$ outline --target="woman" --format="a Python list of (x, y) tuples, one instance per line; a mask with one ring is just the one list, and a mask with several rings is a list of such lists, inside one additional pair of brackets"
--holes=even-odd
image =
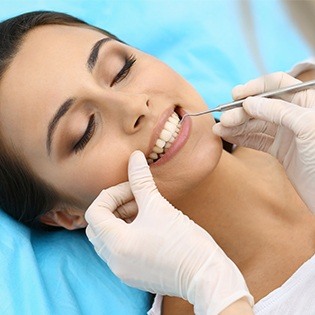
[[(1, 181), (3, 185), (1, 196), (3, 209), (21, 221), (30, 224), (35, 222), (72, 229), (86, 227), (84, 212), (101, 190), (127, 180), (127, 166), (129, 157), (134, 150), (144, 151), (159, 190), (176, 208), (180, 209), (212, 235), (215, 240), (240, 269), (256, 302), (280, 286), (306, 261), (313, 256), (315, 248), (315, 219), (296, 193), (278, 162), (269, 155), (240, 147), (231, 154), (223, 151), (221, 140), (212, 133), (213, 119), (209, 117), (200, 117), (194, 120), (187, 119), (176, 133), (174, 139), (170, 139), (164, 129), (165, 123), (172, 115), (181, 117), (185, 111), (196, 112), (206, 108), (206, 104), (195, 90), (177, 74), (158, 60), (117, 40), (109, 34), (86, 25), (80, 21), (61, 15), (34, 13), (18, 18), (25, 27), (15, 27), (18, 23), (14, 19), (2, 24), (0, 104), (1, 130)], [(163, 306), (166, 314), (183, 313), (182, 307), (192, 310), (184, 301), (175, 302), (174, 298), (165, 298)], [(118, 215), (129, 222), (133, 217)], [(165, 154), (165, 141), (169, 150)]]

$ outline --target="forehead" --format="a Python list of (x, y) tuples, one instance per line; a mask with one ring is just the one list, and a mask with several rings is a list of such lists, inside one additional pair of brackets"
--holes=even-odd
[[(24, 151), (31, 150), (41, 150), (45, 145), (38, 146), (38, 142), (43, 144), (45, 132), (49, 121), (59, 105), (67, 99), (79, 82), (78, 80), (86, 75), (86, 60), (93, 44), (105, 35), (97, 31), (84, 27), (53, 25), (37, 27), (27, 34), (18, 52), (12, 61), (0, 84), (0, 109), (1, 129), (10, 142)], [(33, 137), (30, 144), (29, 137)], [(37, 144), (35, 148), (33, 144)]]
[[(94, 42), (101, 38), (106, 37), (100, 32), (83, 27), (54, 25), (37, 27), (27, 34), (19, 50), (10, 65), (8, 70), (5, 74), (4, 79), (0, 86), (4, 86), (7, 82), (12, 85), (17, 84), (22, 87), (31, 81), (36, 89), (36, 83), (40, 83), (45, 78), (53, 78), (57, 76), (62, 79), (62, 73), (73, 66), (77, 66), (79, 62), (83, 62), (82, 66), (84, 66), (85, 59), (89, 52)], [(67, 68), (62, 68), (63, 64), (67, 64)]]

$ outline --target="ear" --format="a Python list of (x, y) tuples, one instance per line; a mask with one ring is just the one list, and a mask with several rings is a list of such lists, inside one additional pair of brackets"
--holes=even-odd
[(40, 217), (40, 221), (45, 224), (47, 225), (56, 226), (62, 227), (69, 230), (84, 228), (88, 225), (84, 217), (84, 213), (85, 214), (83, 210), (67, 208), (65, 209), (55, 209), (51, 210)]

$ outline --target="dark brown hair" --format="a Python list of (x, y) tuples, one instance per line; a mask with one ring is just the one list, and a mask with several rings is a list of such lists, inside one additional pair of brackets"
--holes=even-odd
[[(19, 221), (33, 227), (40, 228), (51, 229), (39, 221), (39, 217), (61, 202), (59, 194), (51, 187), (36, 176), (21, 157), (13, 146), (5, 142), (4, 135), (0, 133), (0, 207), (7, 213)], [(101, 32), (108, 36), (119, 40), (116, 36), (106, 31), (91, 25), (75, 17), (63, 13), (48, 11), (36, 11), (23, 14), (6, 20), (0, 23), (0, 81), (5, 73), (14, 57), (17, 53), (27, 33), (37, 27), (45, 25), (58, 25), (81, 26), (90, 28)]]

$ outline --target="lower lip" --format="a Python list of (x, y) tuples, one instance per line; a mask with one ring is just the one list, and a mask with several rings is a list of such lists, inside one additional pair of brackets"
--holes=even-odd
[[(188, 139), (191, 127), (191, 119), (189, 116), (184, 119), (178, 135), (175, 140), (171, 146), (162, 157), (155, 162), (150, 165), (150, 167), (158, 166), (162, 165), (172, 159), (183, 146), (184, 146)], [(178, 112), (181, 117), (182, 117), (187, 113), (181, 108), (179, 108)]]

